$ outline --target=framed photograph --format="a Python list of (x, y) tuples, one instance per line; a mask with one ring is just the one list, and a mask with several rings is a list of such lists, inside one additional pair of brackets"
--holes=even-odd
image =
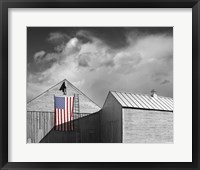
[(198, 0), (148, 1), (90, 1), (64, 1), (60, 0), (24, 1), (15, 0), (7, 1), (2, 0), (0, 4), (1, 20), (0, 62), (1, 74), (0, 79), (1, 89), (0, 150), (0, 169), (72, 169), (76, 168), (109, 169), (149, 169), (199, 169), (199, 125), (198, 86), (199, 74), (198, 70), (199, 60), (199, 4)]

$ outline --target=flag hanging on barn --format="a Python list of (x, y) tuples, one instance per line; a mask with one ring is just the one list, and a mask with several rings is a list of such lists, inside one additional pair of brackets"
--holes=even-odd
[(55, 130), (62, 131), (73, 131), (74, 129), (74, 121), (73, 123), (74, 117), (73, 109), (74, 103), (74, 96), (54, 96), (55, 110), (54, 120), (54, 124)]

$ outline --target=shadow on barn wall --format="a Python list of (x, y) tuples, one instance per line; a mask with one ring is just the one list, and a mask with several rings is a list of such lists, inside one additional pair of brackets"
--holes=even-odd
[(69, 128), (69, 123), (68, 125), (64, 124), (62, 124), (58, 127), (56, 127), (52, 128), (48, 134), (39, 142), (42, 143), (100, 143), (100, 111), (95, 113), (79, 119), (77, 119), (73, 121), (74, 125), (73, 128), (75, 129), (69, 131), (65, 131), (55, 130), (58, 129), (63, 129), (60, 127), (64, 127), (68, 126)]

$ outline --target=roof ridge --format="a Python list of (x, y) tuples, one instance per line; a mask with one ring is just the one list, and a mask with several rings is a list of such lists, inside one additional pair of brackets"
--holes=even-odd
[[(149, 94), (145, 94), (147, 93), (141, 94), (143, 93), (136, 93), (128, 92), (116, 91), (112, 90), (110, 91), (111, 93), (113, 92), (117, 93), (115, 92), (122, 93), (130, 94), (137, 95), (143, 95), (152, 96)], [(169, 99), (174, 99), (171, 97), (161, 96), (157, 94), (158, 97), (161, 97)]]
[(40, 94), (29, 101), (26, 103), (28, 104), (34, 100), (41, 96), (50, 90), (55, 87), (62, 82), (66, 80), (67, 79), (63, 79), (63, 80), (56, 84), (52, 86), (43, 92), (41, 93)]

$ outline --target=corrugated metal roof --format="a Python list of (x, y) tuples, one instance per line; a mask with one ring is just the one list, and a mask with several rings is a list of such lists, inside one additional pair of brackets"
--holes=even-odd
[(158, 96), (157, 94), (157, 97), (152, 97), (151, 95), (141, 94), (135, 94), (122, 92), (118, 92), (112, 91), (113, 96), (117, 99), (122, 106), (123, 107), (139, 108), (141, 109), (158, 110), (173, 111), (173, 99), (168, 97)]

